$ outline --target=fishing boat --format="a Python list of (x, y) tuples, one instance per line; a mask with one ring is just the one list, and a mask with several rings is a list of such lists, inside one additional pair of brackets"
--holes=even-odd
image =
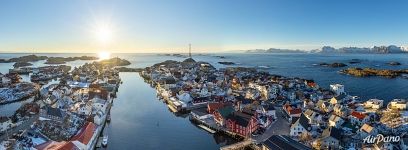
[(110, 122), (111, 120), (111, 116), (109, 115), (107, 115), (107, 122)]
[(104, 136), (102, 142), (102, 146), (105, 147), (107, 146), (108, 142), (108, 136)]

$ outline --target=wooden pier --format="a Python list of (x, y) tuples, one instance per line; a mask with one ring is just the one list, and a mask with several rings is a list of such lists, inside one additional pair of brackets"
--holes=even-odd
[(234, 144), (228, 145), (221, 147), (220, 146), (220, 150), (237, 150), (244, 149), (249, 146), (253, 143), (252, 140), (248, 139)]

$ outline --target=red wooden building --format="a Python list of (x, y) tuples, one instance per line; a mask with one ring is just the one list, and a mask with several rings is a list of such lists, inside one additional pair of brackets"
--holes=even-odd
[(228, 116), (227, 119), (226, 125), (228, 130), (232, 132), (236, 133), (245, 137), (249, 137), (254, 131), (258, 129), (259, 126), (255, 115), (250, 115), (246, 113), (240, 112), (234, 112)]

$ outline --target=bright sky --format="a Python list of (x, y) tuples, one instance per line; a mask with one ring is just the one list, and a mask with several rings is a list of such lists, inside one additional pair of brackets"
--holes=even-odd
[(86, 52), (90, 53), (99, 51), (141, 53), (160, 52), (186, 52), (188, 48), (188, 43), (192, 43), (193, 51), (208, 52), (224, 52), (230, 50), (242, 50), (274, 47), (276, 48), (313, 49), (326, 45), (338, 47), (347, 46), (400, 45), (408, 45), (408, 1), (404, 0), (276, 0), (116, 0), (107, 1), (103, 0), (30, 0), (24, 1), (6, 0), (0, 2), (0, 52)]

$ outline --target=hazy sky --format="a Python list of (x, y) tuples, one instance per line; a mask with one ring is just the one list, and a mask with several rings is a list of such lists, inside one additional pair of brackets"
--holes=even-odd
[(194, 51), (209, 52), (222, 52), (228, 50), (267, 48), (273, 47), (278, 48), (312, 49), (327, 45), (338, 47), (343, 46), (366, 46), (395, 44), (396, 45), (408, 45), (408, 1), (404, 0), (267, 0), (144, 0), (113, 0), (109, 1), (99, 0), (5, 0), (0, 2), (0, 52), (96, 52), (100, 51), (121, 52), (163, 52), (186, 51), (188, 47), (188, 43), (192, 43)]

